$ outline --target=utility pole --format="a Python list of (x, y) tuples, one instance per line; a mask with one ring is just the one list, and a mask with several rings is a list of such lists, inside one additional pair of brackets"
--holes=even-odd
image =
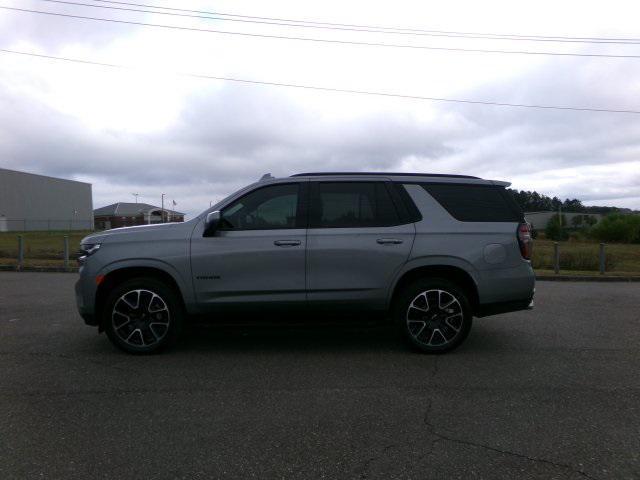
[(132, 194), (135, 198), (135, 202), (136, 204), (138, 203), (138, 199), (139, 193), (132, 193)]
[(162, 212), (162, 216), (161, 223), (165, 223), (165, 216), (164, 203), (164, 199), (165, 193), (162, 193), (161, 195), (161, 199), (162, 205), (161, 203)]

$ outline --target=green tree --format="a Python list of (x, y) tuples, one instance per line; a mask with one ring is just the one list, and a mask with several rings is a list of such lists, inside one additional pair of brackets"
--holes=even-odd
[(571, 222), (573, 227), (580, 227), (583, 223), (583, 216), (581, 215), (576, 215), (572, 217)]
[(591, 235), (595, 238), (601, 241), (625, 243), (640, 243), (640, 215), (611, 214), (605, 217), (596, 225), (591, 230)]
[(547, 239), (558, 241), (563, 240), (567, 240), (569, 235), (566, 229), (566, 219), (564, 215), (560, 216), (558, 214), (554, 214), (549, 221), (545, 229), (545, 235)]

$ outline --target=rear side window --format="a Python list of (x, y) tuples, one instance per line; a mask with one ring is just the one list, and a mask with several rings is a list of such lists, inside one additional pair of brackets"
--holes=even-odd
[(450, 184), (423, 184), (422, 187), (432, 196), (457, 220), (467, 222), (518, 222), (522, 220), (522, 213), (514, 202), (510, 202), (503, 187), (490, 185)]
[(315, 193), (312, 197), (312, 216), (310, 224), (310, 228), (352, 228), (396, 225), (400, 223), (398, 215), (386, 186), (381, 182), (319, 182), (312, 188)]

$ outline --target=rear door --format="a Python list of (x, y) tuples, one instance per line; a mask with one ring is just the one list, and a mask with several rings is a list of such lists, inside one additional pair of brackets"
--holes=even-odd
[(207, 310), (226, 306), (254, 308), (293, 306), (306, 307), (305, 277), (306, 219), (306, 182), (294, 182), (269, 185), (255, 189), (222, 208), (220, 225), (214, 236), (204, 238), (202, 230), (192, 235), (191, 254), (193, 279), (199, 304)]
[(310, 218), (307, 236), (307, 279), (308, 299), (310, 307), (354, 307), (360, 309), (381, 309), (385, 306), (388, 289), (396, 273), (408, 259), (416, 231), (412, 223), (403, 223), (393, 199), (390, 182), (380, 181), (319, 181), (310, 183)]

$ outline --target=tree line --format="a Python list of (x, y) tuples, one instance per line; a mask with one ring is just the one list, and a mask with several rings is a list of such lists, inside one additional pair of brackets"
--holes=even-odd
[(533, 191), (528, 191), (512, 189), (506, 189), (513, 197), (516, 202), (524, 212), (545, 211), (558, 211), (559, 207), (563, 211), (581, 213), (597, 213), (601, 214), (622, 213), (628, 213), (632, 211), (627, 208), (612, 207), (606, 206), (585, 206), (579, 199), (566, 199), (562, 200), (556, 196), (552, 197)]

